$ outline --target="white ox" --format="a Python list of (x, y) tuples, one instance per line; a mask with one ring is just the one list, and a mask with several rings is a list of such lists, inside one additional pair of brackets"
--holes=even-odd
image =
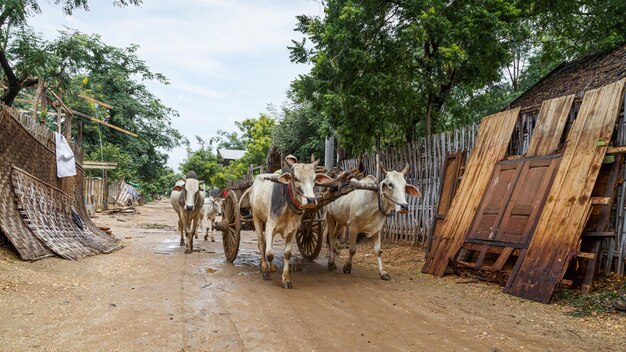
[(201, 216), (202, 221), (201, 224), (201, 233), (204, 233), (204, 241), (208, 240), (208, 235), (210, 231), (211, 235), (211, 241), (215, 243), (213, 223), (215, 222), (216, 216), (222, 216), (222, 206), (224, 199), (220, 198), (216, 199), (211, 196), (207, 197), (209, 198), (205, 198)]
[[(343, 227), (348, 234), (350, 247), (350, 255), (342, 270), (346, 275), (351, 273), (353, 256), (356, 252), (356, 242), (358, 234), (366, 234), (368, 238), (374, 236), (374, 248), (377, 258), (378, 272), (382, 280), (389, 280), (390, 276), (383, 268), (381, 257), (381, 231), (387, 217), (394, 211), (401, 212), (408, 212), (408, 204), (406, 198), (406, 194), (419, 197), (420, 193), (415, 186), (406, 183), (405, 176), (409, 169), (408, 163), (402, 172), (391, 171), (387, 172), (381, 165), (384, 177), (378, 187), (378, 192), (367, 190), (356, 190), (334, 201), (327, 206), (327, 223), (329, 231), (328, 239), (330, 247), (329, 254), (328, 268), (331, 272), (336, 269), (334, 247), (338, 233)], [(376, 178), (370, 175), (362, 179), (362, 183), (376, 184)]]
[(179, 218), (178, 225), (178, 231), (181, 233), (180, 246), (187, 245), (184, 253), (188, 254), (193, 251), (193, 239), (196, 233), (198, 227), (198, 223), (201, 219), (200, 215), (204, 201), (204, 195), (200, 188), (195, 172), (190, 171), (184, 180), (178, 180), (175, 186), (171, 193), (170, 199), (172, 206), (177, 213)]
[(255, 229), (258, 237), (258, 245), (261, 256), (261, 262), (260, 269), (264, 278), (269, 279), (272, 273), (277, 270), (273, 263), (274, 255), (272, 246), (273, 238), (279, 233), (285, 241), (284, 261), (282, 277), (282, 287), (287, 288), (292, 288), (289, 272), (289, 263), (294, 237), (301, 223), (301, 219), (305, 209), (315, 207), (317, 203), (313, 187), (317, 183), (325, 183), (333, 180), (324, 174), (315, 174), (315, 168), (320, 161), (316, 161), (312, 164), (296, 163), (295, 157), (287, 156), (286, 161), (291, 170), (280, 175), (278, 179), (280, 184), (264, 179), (273, 174), (265, 174), (257, 175), (252, 185), (245, 193), (249, 193), (250, 207), (252, 212)]

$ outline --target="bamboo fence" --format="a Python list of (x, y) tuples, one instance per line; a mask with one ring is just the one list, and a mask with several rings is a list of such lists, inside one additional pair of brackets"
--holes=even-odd
[[(405, 214), (397, 214), (389, 216), (383, 231), (384, 238), (393, 241), (408, 241), (416, 245), (422, 245), (426, 243), (435, 214), (439, 197), (443, 163), (447, 153), (463, 150), (468, 151), (468, 157), (473, 146), (477, 130), (477, 125), (471, 125), (455, 130), (438, 134), (396, 147), (390, 148), (380, 151), (379, 156), (380, 160), (388, 170), (394, 169), (400, 171), (407, 162), (410, 166), (410, 170), (406, 178), (408, 183), (415, 185), (423, 195), (419, 198), (407, 197), (409, 204), (409, 212)], [(375, 155), (367, 155), (362, 158), (366, 174), (377, 175), (377, 164)], [(356, 166), (357, 159), (350, 159), (340, 162), (339, 167), (345, 171)]]
[(120, 193), (120, 182), (116, 181), (107, 186), (107, 199), (104, 199), (104, 182), (102, 178), (94, 177), (86, 177), (84, 180), (84, 196), (86, 205), (93, 205), (95, 210), (105, 210), (108, 204), (114, 204)]

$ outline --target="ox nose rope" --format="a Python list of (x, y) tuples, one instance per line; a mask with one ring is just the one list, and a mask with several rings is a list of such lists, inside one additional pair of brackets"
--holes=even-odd
[[(379, 186), (378, 197), (378, 204), (379, 210), (383, 215), (388, 216), (395, 212), (395, 209), (393, 209), (387, 213), (387, 212), (384, 211), (382, 203), (383, 197), (387, 200), (397, 205), (403, 206), (401, 203), (393, 199), (383, 192), (382, 187), (383, 186), (382, 181)], [(404, 213), (406, 212), (400, 211), (400, 213)]]
[(294, 191), (291, 189), (295, 188), (295, 192), (301, 196), (306, 198), (302, 192), (295, 186), (295, 182), (293, 180), (289, 183), (287, 188), (289, 197), (294, 206), (299, 210), (303, 212), (305, 208), (306, 209), (312, 209), (316, 207), (317, 205), (316, 203), (312, 204), (307, 204), (305, 205), (298, 201), (297, 198), (293, 196)]

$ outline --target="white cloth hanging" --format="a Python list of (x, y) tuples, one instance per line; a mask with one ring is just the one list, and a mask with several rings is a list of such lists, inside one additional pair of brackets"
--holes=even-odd
[(75, 156), (70, 146), (65, 138), (61, 133), (55, 132), (56, 151), (57, 171), (57, 177), (61, 178), (64, 177), (75, 176), (76, 174)]

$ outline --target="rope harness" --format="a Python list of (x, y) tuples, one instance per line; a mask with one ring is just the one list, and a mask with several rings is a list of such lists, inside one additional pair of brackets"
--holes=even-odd
[(288, 203), (292, 211), (299, 215), (304, 213), (306, 209), (311, 209), (315, 208), (318, 204), (307, 204), (305, 205), (298, 201), (297, 197), (294, 197), (294, 193), (293, 189), (295, 188), (295, 192), (304, 198), (304, 194), (295, 186), (295, 182), (292, 177), (292, 179), (287, 186), (287, 192), (289, 200)]
[[(384, 211), (382, 203), (383, 197), (387, 200), (397, 205), (403, 206), (402, 205), (402, 204), (396, 201), (390, 197), (385, 194), (382, 189), (383, 184), (382, 181), (379, 185), (379, 189), (377, 193), (378, 207), (379, 210), (383, 215), (388, 216), (394, 213), (395, 212), (395, 208), (388, 212)], [(404, 214), (409, 212), (407, 211), (402, 211), (402, 209), (399, 213)]]

